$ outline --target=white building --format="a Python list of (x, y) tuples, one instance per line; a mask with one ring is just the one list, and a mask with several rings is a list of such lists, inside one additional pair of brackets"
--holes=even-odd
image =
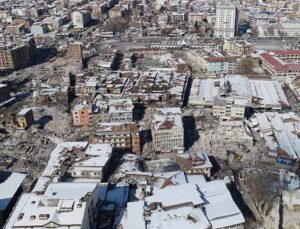
[(288, 113), (282, 114), (274, 112), (268, 112), (266, 113), (257, 113), (255, 118), (252, 119), (252, 125), (254, 129), (259, 130), (261, 137), (263, 138), (268, 149), (268, 155), (272, 157), (276, 158), (280, 161), (287, 162), (296, 160), (299, 161), (300, 159), (300, 119), (295, 115)]
[(238, 30), (238, 10), (236, 5), (232, 5), (224, 4), (221, 3), (217, 5), (216, 10), (216, 17), (215, 28), (214, 32), (216, 37), (233, 38), (237, 34)]
[(100, 182), (105, 175), (107, 170), (112, 152), (112, 146), (109, 144), (90, 144), (87, 142), (64, 142), (59, 144), (58, 144), (51, 154), (47, 165), (41, 176), (38, 180), (32, 192), (37, 193), (44, 192), (50, 182), (59, 182), (63, 181), (78, 182)]
[(246, 104), (246, 100), (244, 99), (233, 99), (217, 98), (214, 103), (213, 108), (213, 116), (219, 117), (224, 120), (243, 119), (244, 117)]
[(250, 79), (244, 76), (238, 75), (226, 75), (228, 76), (216, 79), (207, 78), (209, 79), (194, 79), (189, 99), (189, 105), (201, 105), (205, 107), (212, 107), (216, 104), (217, 106), (216, 100), (221, 97), (228, 99), (239, 100), (245, 100), (245, 106), (250, 107), (254, 109), (262, 109), (277, 110), (286, 109), (290, 107), (289, 103), (281, 86), (279, 82), (275, 80), (263, 79), (265, 80), (257, 79)]
[(144, 201), (133, 202), (129, 202), (121, 221), (121, 228), (125, 229), (138, 228), (154, 228), (165, 229), (169, 228), (176, 229), (186, 228), (191, 229), (222, 229), (226, 228), (243, 229), (245, 220), (241, 212), (233, 200), (230, 193), (227, 188), (224, 181), (218, 180), (210, 182), (205, 182), (197, 174), (195, 179), (188, 178), (190, 183), (168, 186), (162, 189), (154, 189), (152, 196), (146, 197)]
[(76, 11), (72, 13), (72, 20), (74, 28), (82, 28), (86, 27), (89, 22), (91, 18), (91, 16), (90, 12), (86, 11)]
[(96, 228), (97, 207), (99, 196), (99, 189), (97, 183), (50, 183), (48, 187), (42, 195), (29, 193), (24, 193), (19, 200), (4, 229), (12, 229), (16, 228), (20, 229), (31, 228), (71, 228), (76, 229), (80, 228), (91, 229)]
[(152, 128), (151, 132), (152, 132), (153, 143), (156, 151), (166, 151), (179, 150), (183, 150), (184, 146), (184, 131), (180, 108), (156, 108), (154, 114), (152, 124)]

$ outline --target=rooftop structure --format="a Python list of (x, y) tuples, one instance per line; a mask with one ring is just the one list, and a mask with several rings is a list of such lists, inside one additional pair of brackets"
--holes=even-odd
[(152, 129), (151, 129), (153, 141), (154, 146), (157, 151), (161, 151), (182, 150), (183, 148), (184, 134), (182, 118), (181, 117), (181, 112), (180, 108), (172, 108), (155, 108), (154, 112), (152, 124)]
[(130, 150), (134, 153), (140, 154), (141, 153), (140, 140), (139, 132), (136, 123), (132, 122), (124, 122), (122, 123), (103, 123), (99, 124), (93, 128), (92, 134), (90, 136), (91, 142), (94, 143), (108, 143), (112, 145), (116, 149)]
[(211, 176), (212, 162), (211, 164), (210, 160), (205, 152), (201, 152), (192, 153), (188, 153), (180, 154), (176, 155), (176, 161), (180, 166), (182, 170), (188, 174), (203, 174), (209, 177)]
[(267, 147), (269, 151), (268, 155), (276, 158), (280, 161), (281, 159), (286, 160), (299, 160), (300, 156), (300, 119), (295, 115), (287, 113), (288, 114), (271, 113), (260, 113), (256, 114), (256, 118), (252, 120), (253, 127), (257, 125), (261, 135), (264, 139)]
[(10, 213), (18, 199), (18, 198), (22, 192), (22, 184), (26, 176), (26, 174), (18, 173), (4, 172), (0, 172), (0, 227), (2, 228)]
[(4, 228), (6, 229), (21, 228), (43, 228), (47, 227), (64, 228), (92, 228), (96, 218), (96, 208), (99, 196), (99, 191), (97, 183), (50, 183), (43, 195), (33, 194), (27, 193), (22, 195), (18, 203)]
[(285, 82), (286, 78), (292, 76), (299, 76), (300, 74), (300, 50), (275, 50), (271, 52), (264, 52), (260, 54), (260, 58), (262, 61), (262, 65), (264, 69), (265, 69), (271, 74), (275, 76), (280, 80), (284, 82)]
[(238, 75), (230, 75), (223, 78), (213, 79), (195, 79), (192, 86), (191, 90), (191, 94), (189, 100), (189, 105), (196, 105), (196, 104), (209, 107), (212, 107), (218, 97), (222, 97), (232, 99), (243, 99), (246, 101), (246, 105), (255, 109), (259, 109), (264, 108), (277, 110), (289, 108), (289, 103), (281, 86), (279, 82), (275, 80), (263, 80), (249, 79), (246, 77)]
[(112, 153), (112, 146), (108, 144), (90, 144), (87, 142), (64, 142), (59, 144), (58, 144), (51, 154), (49, 161), (38, 182), (39, 186), (37, 184), (33, 191), (38, 193), (43, 191), (46, 187), (49, 181), (61, 181), (71, 179), (71, 181), (82, 180), (87, 180), (85, 181), (94, 180), (100, 181), (105, 174), (108, 163)]
[[(147, 224), (147, 228), (191, 228), (189, 229), (198, 228), (204, 229), (213, 228), (223, 228), (235, 225), (236, 228), (244, 228), (243, 224), (245, 221), (243, 216), (233, 200), (224, 182), (224, 181), (216, 180), (218, 181), (206, 182), (202, 182), (198, 184), (192, 183), (181, 184), (176, 186), (168, 186), (159, 190), (155, 190), (152, 196), (146, 197), (144, 201), (133, 202), (129, 203), (121, 222), (122, 228), (127, 229), (135, 223), (137, 223), (141, 228)], [(175, 194), (177, 198), (173, 198)], [(221, 211), (220, 206), (223, 206)]]

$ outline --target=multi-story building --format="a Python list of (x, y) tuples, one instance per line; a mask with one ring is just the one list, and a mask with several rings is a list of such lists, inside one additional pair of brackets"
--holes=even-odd
[(72, 13), (72, 20), (74, 28), (82, 29), (83, 28), (87, 26), (91, 18), (91, 15), (89, 11), (76, 11)]
[(259, 38), (263, 39), (278, 38), (276, 39), (293, 38), (298, 38), (300, 35), (300, 20), (298, 19), (286, 19), (286, 18), (279, 21), (271, 20), (269, 20), (263, 21), (257, 24), (258, 36)]
[(213, 52), (204, 52), (206, 51), (199, 52), (189, 51), (187, 54), (189, 59), (190, 59), (199, 65), (199, 69), (200, 69), (206, 73), (209, 74), (230, 73), (234, 73), (238, 67), (238, 63), (237, 59), (240, 57), (236, 55), (233, 56), (224, 52), (221, 52), (223, 53), (217, 51)]
[(18, 173), (14, 173), (6, 171), (1, 171), (0, 174), (0, 193), (1, 191), (0, 200), (0, 228), (3, 228), (4, 224), (8, 218), (12, 210), (23, 190), (22, 189), (22, 184), (26, 176), (26, 174)]
[(206, 177), (211, 177), (211, 170), (213, 166), (209, 159), (209, 158), (205, 152), (199, 151), (200, 152), (192, 153), (185, 153), (176, 155), (176, 161), (180, 166), (181, 170), (188, 174), (202, 174), (208, 176)]
[(156, 108), (154, 112), (152, 123), (152, 127), (151, 131), (153, 140), (154, 147), (156, 151), (167, 152), (175, 150), (179, 150), (179, 151), (184, 149), (184, 132), (183, 125), (180, 108)]
[(300, 50), (275, 50), (271, 52), (264, 52), (260, 55), (260, 59), (262, 62), (262, 67), (271, 74), (279, 79), (280, 81), (285, 82), (287, 77), (293, 77), (300, 76), (300, 66), (299, 62), (300, 58)]
[(48, 30), (45, 24), (41, 22), (35, 22), (35, 24), (34, 22), (30, 28), (31, 33), (35, 36), (40, 36), (45, 34)]
[(33, 110), (30, 108), (23, 108), (18, 114), (17, 112), (16, 119), (18, 126), (18, 128), (22, 129), (26, 129), (30, 127), (34, 122)]
[(73, 116), (73, 123), (75, 127), (79, 127), (82, 126), (86, 127), (90, 125), (91, 125), (91, 118), (92, 120), (91, 113), (91, 106), (86, 104), (79, 104), (75, 105), (72, 112)]
[(185, 12), (172, 12), (171, 17), (171, 21), (174, 22), (182, 22), (186, 21), (187, 17)]
[(4, 227), (5, 229), (26, 228), (81, 228), (92, 229), (96, 228), (97, 209), (99, 198), (99, 190), (98, 183), (79, 183), (81, 182), (67, 183), (50, 183), (43, 194), (25, 193), (22, 195), (17, 204), (7, 223)]
[[(123, 214), (120, 224), (121, 228), (125, 229), (138, 228), (158, 228), (163, 229), (170, 228), (196, 228), (207, 229), (211, 228), (218, 229), (245, 229), (245, 220), (240, 210), (233, 199), (223, 180), (216, 180), (209, 182), (205, 181), (201, 182), (201, 175), (191, 175), (187, 178), (190, 183), (174, 183), (172, 179), (168, 179), (168, 185), (156, 189), (152, 194), (148, 194), (144, 200), (133, 202), (127, 204), (126, 214)], [(192, 176), (196, 176), (193, 180)]]
[(252, 44), (245, 40), (240, 40), (224, 39), (224, 51), (229, 51), (234, 53), (235, 54), (239, 56), (243, 55), (247, 55), (251, 54), (254, 50), (255, 49), (254, 44)]
[(231, 119), (243, 119), (244, 117), (245, 109), (246, 105), (246, 101), (245, 99), (241, 99), (219, 98), (214, 101), (213, 110), (213, 116), (219, 117), (226, 120)]
[(83, 58), (82, 47), (82, 43), (80, 42), (74, 42), (69, 44), (68, 45), (68, 58), (72, 61), (73, 61), (77, 62), (82, 63)]
[(101, 123), (117, 123), (132, 122), (133, 120), (133, 109), (134, 107), (131, 99), (110, 99), (107, 103), (100, 100), (96, 101), (93, 107), (92, 119), (94, 124)]
[(0, 103), (9, 99), (10, 98), (10, 94), (8, 86), (5, 84), (0, 84)]
[(15, 45), (11, 44), (5, 44), (7, 45), (0, 46), (0, 71), (12, 70), (19, 69), (28, 65), (30, 59), (28, 49), (28, 45), (26, 44)]
[(189, 13), (188, 16), (188, 22), (191, 24), (189, 25), (195, 26), (193, 25), (197, 22), (198, 23), (204, 22), (203, 21), (206, 17), (206, 15), (202, 12), (191, 12), (193, 13)]
[(116, 123), (133, 122), (133, 109), (134, 107), (131, 99), (111, 99), (107, 102), (96, 98), (94, 103), (91, 105), (85, 102), (80, 104), (75, 105), (72, 112), (73, 114), (73, 120), (74, 126), (86, 126), (96, 125), (99, 123)]
[[(106, 178), (108, 174), (108, 170), (110, 165), (110, 161), (113, 150), (112, 146), (109, 144), (90, 144), (87, 142), (62, 142), (57, 145), (51, 153), (50, 158), (46, 167), (41, 176), (38, 180), (34, 189), (33, 188), (33, 192), (43, 192), (48, 183), (52, 181), (61, 182), (80, 182), (84, 181), (87, 182), (94, 181), (99, 182)], [(62, 160), (56, 160), (59, 158), (65, 158)]]
[(108, 143), (114, 146), (115, 149), (125, 149), (130, 150), (134, 153), (139, 154), (141, 153), (140, 144), (140, 138), (138, 129), (136, 124), (132, 122), (130, 123), (110, 123), (100, 124), (96, 130), (95, 132), (90, 135), (91, 141), (91, 142), (95, 144), (98, 143)]
[[(278, 80), (274, 80), (250, 79), (244, 76), (236, 75), (228, 76), (214, 79), (210, 78), (206, 79), (194, 79), (190, 94), (189, 101), (189, 105), (195, 105), (213, 109), (215, 105), (215, 112), (224, 112), (224, 105), (226, 108), (226, 100), (233, 100), (233, 106), (238, 105), (245, 100), (246, 107), (252, 107), (253, 109), (266, 110), (264, 109), (273, 110), (285, 110), (290, 108), (288, 100)], [(231, 114), (236, 112), (241, 114), (242, 112), (238, 109)], [(231, 107), (230, 110), (226, 113), (231, 113)]]
[(238, 31), (238, 10), (236, 5), (231, 5), (224, 3), (218, 3), (216, 9), (216, 18), (214, 34), (216, 38), (217, 37), (232, 38), (236, 36)]

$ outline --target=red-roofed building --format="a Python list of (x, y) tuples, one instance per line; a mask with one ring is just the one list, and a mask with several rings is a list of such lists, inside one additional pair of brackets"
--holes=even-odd
[(276, 50), (278, 51), (267, 52), (261, 53), (260, 58), (262, 62), (262, 67), (266, 70), (271, 74), (275, 76), (280, 80), (284, 82), (286, 81), (286, 77), (289, 76), (300, 76), (300, 50)]

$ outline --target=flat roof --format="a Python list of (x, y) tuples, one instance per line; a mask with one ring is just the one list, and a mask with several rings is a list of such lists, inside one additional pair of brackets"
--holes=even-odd
[(5, 178), (1, 181), (0, 186), (0, 210), (5, 210), (5, 209), (10, 202), (11, 200), (14, 196), (24, 180), (26, 176), (26, 174), (18, 173), (12, 172), (14, 173), (6, 172), (0, 172), (0, 177), (1, 177)]

